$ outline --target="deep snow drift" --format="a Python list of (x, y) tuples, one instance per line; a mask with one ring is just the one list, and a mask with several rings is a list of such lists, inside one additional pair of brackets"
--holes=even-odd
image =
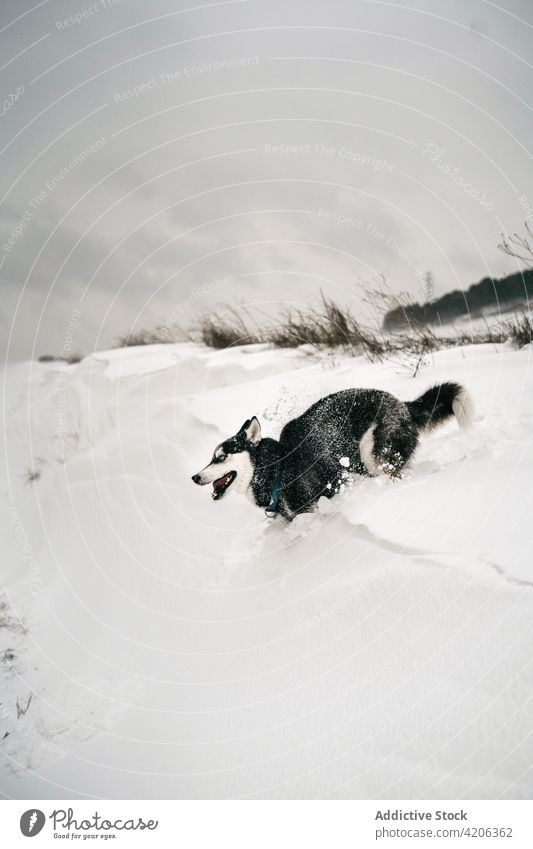
[[(215, 353), (190, 344), (103, 352), (73, 366), (34, 363), (7, 367), (4, 373), (4, 459), (1, 476), (2, 606), (0, 610), (0, 738), (3, 757), (0, 786), (5, 795), (21, 798), (116, 797), (255, 797), (524, 798), (533, 791), (533, 688), (532, 437), (533, 429), (531, 347), (518, 352), (504, 346), (476, 346), (440, 352), (414, 379), (396, 363), (370, 365), (361, 359), (247, 348)], [(245, 498), (230, 494), (218, 504), (189, 477), (208, 461), (215, 444), (256, 413), (266, 435), (277, 435), (282, 424), (323, 394), (350, 386), (377, 386), (408, 400), (441, 379), (462, 381), (474, 396), (478, 413), (472, 431), (463, 434), (454, 422), (425, 437), (403, 480), (359, 479), (317, 513), (297, 518), (291, 525), (269, 520)]]

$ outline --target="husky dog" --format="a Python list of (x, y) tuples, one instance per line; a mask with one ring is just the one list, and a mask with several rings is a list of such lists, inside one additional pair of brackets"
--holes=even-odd
[(414, 401), (402, 402), (387, 392), (373, 389), (348, 389), (322, 398), (301, 415), (285, 424), (278, 440), (262, 437), (260, 423), (255, 416), (245, 422), (237, 433), (218, 445), (209, 464), (191, 479), (200, 486), (213, 484), (212, 499), (219, 501), (231, 489), (246, 494), (271, 517), (278, 513), (290, 521), (299, 513), (312, 511), (321, 496), (332, 497), (349, 474), (374, 476), (382, 473), (397, 479), (418, 445), (419, 433), (432, 429), (454, 416), (462, 429), (470, 424), (473, 413), (472, 402), (465, 389), (458, 384), (447, 382), (429, 389)]

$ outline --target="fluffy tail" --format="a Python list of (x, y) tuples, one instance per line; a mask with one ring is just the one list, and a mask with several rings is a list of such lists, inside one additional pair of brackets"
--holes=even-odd
[(407, 406), (415, 423), (419, 430), (431, 429), (440, 425), (453, 416), (455, 416), (461, 429), (466, 429), (471, 425), (474, 412), (472, 399), (465, 389), (459, 384), (448, 382), (430, 388), (414, 401), (407, 402)]

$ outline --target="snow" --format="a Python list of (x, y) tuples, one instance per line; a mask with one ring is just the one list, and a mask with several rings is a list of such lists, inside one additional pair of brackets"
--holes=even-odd
[[(531, 346), (516, 352), (508, 346), (470, 346), (438, 352), (415, 378), (397, 363), (369, 364), (363, 359), (252, 347), (215, 352), (190, 343), (101, 352), (75, 365), (25, 363), (3, 371), (4, 460), (1, 475), (2, 604), (0, 614), (2, 793), (17, 798), (319, 798), (531, 798), (533, 751), (532, 671), (533, 571), (531, 552), (532, 393)], [(276, 436), (284, 422), (326, 393), (351, 386), (380, 387), (408, 401), (441, 380), (458, 380), (472, 392), (478, 413), (468, 434), (452, 423), (427, 435), (402, 480), (355, 478), (333, 500), (321, 499), (317, 511), (287, 524), (269, 520), (247, 498), (230, 494), (217, 504), (189, 478), (208, 461), (217, 442), (257, 414), (265, 435)]]

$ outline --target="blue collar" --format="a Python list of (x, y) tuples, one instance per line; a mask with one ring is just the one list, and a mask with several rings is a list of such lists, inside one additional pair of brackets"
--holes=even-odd
[(278, 506), (283, 470), (283, 463), (281, 463), (279, 470), (273, 484), (270, 503), (265, 510), (265, 513), (268, 518), (274, 518), (278, 512)]

